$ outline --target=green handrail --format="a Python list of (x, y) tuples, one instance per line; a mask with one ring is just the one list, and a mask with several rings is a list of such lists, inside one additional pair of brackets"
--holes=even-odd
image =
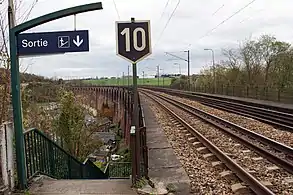
[(83, 163), (78, 160), (67, 152), (61, 147), (56, 143), (49, 138), (43, 133), (36, 129), (31, 129), (24, 132), (25, 151), (26, 163), (26, 167), (27, 179), (30, 179), (36, 175), (41, 173), (52, 177), (58, 179), (107, 179), (108, 175), (99, 169), (94, 163), (87, 159)]

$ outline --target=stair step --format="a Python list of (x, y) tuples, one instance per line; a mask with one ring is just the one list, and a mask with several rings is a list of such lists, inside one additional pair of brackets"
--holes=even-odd
[(69, 194), (75, 195), (73, 194), (122, 194), (135, 195), (136, 191), (131, 188), (131, 180), (126, 180), (120, 179), (114, 180), (49, 180), (45, 179), (41, 182), (35, 183), (34, 182), (30, 188), (30, 194)]

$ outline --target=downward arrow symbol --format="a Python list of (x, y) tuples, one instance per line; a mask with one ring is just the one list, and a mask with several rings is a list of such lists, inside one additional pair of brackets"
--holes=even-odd
[(73, 39), (73, 43), (78, 47), (83, 43), (83, 39), (80, 40), (79, 34), (78, 36), (77, 34), (76, 39), (77, 40)]

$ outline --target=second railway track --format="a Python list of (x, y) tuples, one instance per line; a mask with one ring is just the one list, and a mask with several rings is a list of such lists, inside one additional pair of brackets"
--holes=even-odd
[[(256, 168), (256, 173), (250, 174), (250, 172), (254, 168), (250, 167), (243, 168), (239, 165), (234, 163), (238, 162), (242, 165), (244, 165), (246, 160), (234, 158), (230, 158), (225, 153), (221, 154), (216, 149), (212, 149), (211, 142), (203, 137), (194, 129), (189, 120), (195, 120), (193, 119), (188, 119), (184, 118), (184, 120), (177, 115), (182, 116), (184, 112), (187, 117), (196, 117), (210, 124), (224, 132), (234, 139), (236, 141), (242, 144), (247, 148), (251, 149), (261, 156), (282, 168), (274, 173), (266, 173), (271, 177), (275, 177), (275, 179), (282, 183), (284, 179), (290, 177), (293, 170), (292, 158), (292, 148), (260, 135), (253, 132), (247, 133), (247, 130), (230, 122), (204, 112), (201, 112), (186, 104), (173, 99), (161, 96), (154, 92), (148, 91), (147, 95), (158, 103), (162, 104), (162, 106), (182, 124), (191, 131), (191, 133), (213, 153), (242, 180), (245, 181), (254, 192), (258, 194), (273, 194), (268, 188), (264, 188), (264, 185), (260, 182), (252, 175), (257, 175), (258, 178), (265, 179), (264, 173), (258, 173)], [(256, 155), (252, 153), (250, 157), (256, 159), (255, 163), (257, 167), (265, 166), (272, 163), (259, 162), (263, 158), (256, 157)], [(273, 187), (273, 191), (282, 194), (279, 190), (284, 190), (284, 187)], [(182, 113), (173, 111), (174, 108), (176, 109), (180, 109)], [(273, 182), (272, 186), (277, 185), (278, 182)], [(293, 192), (293, 189), (290, 188), (291, 192)], [(171, 105), (173, 109), (169, 109)], [(234, 162), (230, 162), (231, 159)], [(250, 171), (246, 170), (251, 169)]]
[(255, 119), (275, 126), (284, 130), (293, 132), (293, 110), (286, 109), (282, 109), (281, 111), (276, 108), (272, 106), (266, 108), (264, 105), (260, 106), (246, 104), (218, 98), (202, 94), (177, 90), (166, 89), (157, 89), (151, 89), (156, 90), (164, 92), (169, 94), (187, 98), (195, 100), (200, 102), (205, 105), (219, 109)]

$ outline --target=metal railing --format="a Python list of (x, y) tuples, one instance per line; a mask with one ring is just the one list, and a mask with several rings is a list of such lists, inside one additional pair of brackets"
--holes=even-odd
[(26, 169), (27, 178), (29, 179), (33, 178), (36, 174), (44, 174), (57, 179), (104, 179), (109, 178), (107, 174), (99, 169), (94, 163), (87, 159), (83, 163), (79, 161), (68, 153), (61, 147), (53, 141), (40, 131), (36, 129), (31, 129), (25, 132), (24, 131), (25, 147)]
[(240, 97), (257, 99), (262, 100), (275, 101), (283, 103), (293, 103), (292, 99), (293, 97), (293, 93), (291, 88), (287, 88), (281, 89), (277, 87), (269, 87), (262, 85), (249, 86), (245, 85), (218, 85), (216, 89), (214, 91), (213, 87), (212, 87), (208, 85), (204, 85), (206, 86), (201, 86), (195, 87), (191, 89), (193, 91), (207, 93), (213, 93), (221, 95), (233, 96)]
[(148, 149), (146, 139), (146, 126), (144, 114), (143, 109), (141, 105), (141, 102), (139, 97), (139, 117), (140, 135), (140, 144), (141, 162), (141, 169), (140, 167), (141, 174), (142, 176), (147, 178), (148, 176)]
[(108, 167), (109, 171), (109, 178), (112, 179), (117, 179), (130, 178), (131, 172), (131, 162), (110, 162)]
[(201, 86), (192, 85), (189, 90), (186, 85), (176, 86), (166, 86), (144, 85), (139, 87), (150, 87), (169, 88), (187, 91), (197, 92), (222, 95), (239, 97), (255, 99), (261, 100), (272, 101), (283, 103), (288, 103), (292, 104), (293, 102), (293, 92), (292, 87), (286, 87), (282, 88), (275, 86), (276, 87), (271, 86), (259, 85), (240, 85), (218, 84), (216, 88), (213, 87), (215, 86), (211, 84), (209, 85), (199, 85)]

